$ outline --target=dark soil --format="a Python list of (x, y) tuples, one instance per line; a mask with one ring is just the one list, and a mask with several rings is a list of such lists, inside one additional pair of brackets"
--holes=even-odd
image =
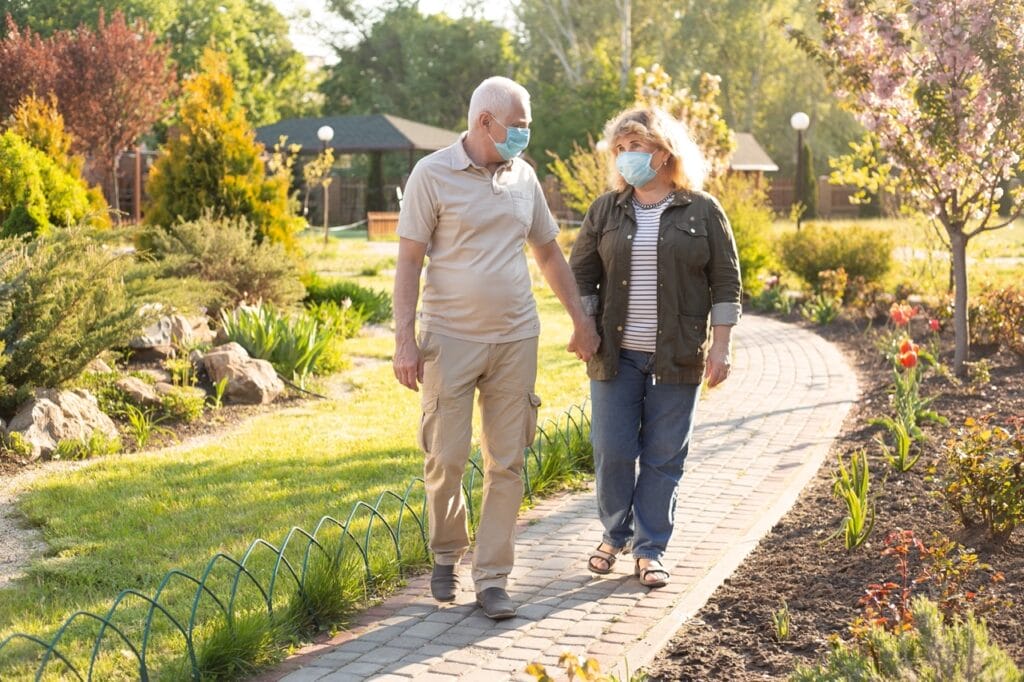
[[(938, 484), (929, 480), (929, 469), (952, 432), (968, 417), (993, 416), (993, 423), (1008, 426), (1012, 419), (1024, 417), (1024, 360), (992, 347), (972, 349), (972, 359), (989, 363), (990, 382), (958, 385), (934, 372), (927, 373), (920, 393), (936, 397), (932, 407), (949, 420), (949, 426), (927, 426), (928, 450), (909, 473), (893, 474), (872, 437), (882, 430), (867, 421), (886, 414), (892, 373), (870, 336), (848, 321), (815, 330), (839, 346), (858, 372), (862, 397), (848, 416), (831, 455), (791, 509), (691, 621), (687, 622), (649, 668), (653, 680), (745, 681), (786, 678), (797, 666), (823, 661), (830, 634), (850, 640), (849, 624), (864, 611), (858, 603), (868, 585), (889, 580), (901, 582), (894, 557), (880, 555), (887, 534), (894, 529), (909, 529), (928, 546), (935, 530), (976, 551), (980, 560), (1005, 575), (1004, 583), (992, 585), (987, 574), (977, 574), (972, 584), (983, 584), (989, 594), (1013, 601), (986, 614), (990, 636), (1020, 664), (1024, 662), (1024, 530), (1018, 529), (1002, 548), (989, 543), (983, 531), (965, 531), (959, 520), (935, 494)], [(836, 454), (846, 454), (865, 448), (870, 456), (871, 484), (877, 500), (877, 522), (867, 543), (848, 553), (840, 537), (826, 539), (839, 527), (845, 514), (840, 501), (831, 495), (831, 474), (836, 468)], [(793, 621), (789, 640), (776, 642), (771, 615), (785, 599)], [(951, 365), (953, 341), (943, 334), (941, 361)], [(929, 594), (928, 582), (915, 587), (915, 593)]]

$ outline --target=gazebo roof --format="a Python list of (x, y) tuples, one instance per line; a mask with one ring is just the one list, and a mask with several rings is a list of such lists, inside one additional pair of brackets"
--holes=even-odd
[(729, 162), (729, 168), (734, 171), (751, 171), (774, 172), (780, 169), (762, 148), (751, 133), (735, 133), (737, 146)]
[(274, 124), (256, 128), (256, 138), (269, 149), (275, 145), (281, 136), (287, 136), (287, 144), (300, 144), (304, 153), (319, 153), (324, 144), (317, 138), (317, 131), (326, 124), (334, 129), (334, 136), (328, 144), (337, 152), (342, 154), (382, 151), (434, 151), (453, 144), (459, 138), (459, 133), (386, 114), (348, 115), (286, 119)]

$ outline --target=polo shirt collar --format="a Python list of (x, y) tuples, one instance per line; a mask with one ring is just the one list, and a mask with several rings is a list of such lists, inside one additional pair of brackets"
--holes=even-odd
[[(460, 136), (456, 143), (451, 146), (452, 153), (450, 157), (451, 168), (454, 170), (464, 170), (470, 167), (485, 168), (474, 163), (466, 151), (464, 145), (465, 139), (469, 131), (464, 131)], [(498, 167), (499, 171), (511, 168), (513, 160), (510, 160)]]

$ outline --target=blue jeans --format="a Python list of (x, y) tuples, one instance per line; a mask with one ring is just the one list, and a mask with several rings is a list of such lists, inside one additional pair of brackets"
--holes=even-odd
[(688, 450), (700, 388), (699, 384), (656, 384), (653, 380), (653, 354), (623, 349), (620, 353), (619, 373), (609, 381), (591, 381), (592, 416), (591, 439), (594, 452), (598, 513), (605, 530), (602, 541), (616, 548), (625, 546), (631, 539), (634, 558), (661, 559), (672, 533), (677, 489)]

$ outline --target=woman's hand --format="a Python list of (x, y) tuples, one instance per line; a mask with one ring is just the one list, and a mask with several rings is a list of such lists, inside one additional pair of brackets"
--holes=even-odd
[(723, 382), (728, 378), (731, 368), (728, 348), (723, 349), (716, 345), (711, 346), (706, 364), (705, 375), (708, 387), (713, 387)]

